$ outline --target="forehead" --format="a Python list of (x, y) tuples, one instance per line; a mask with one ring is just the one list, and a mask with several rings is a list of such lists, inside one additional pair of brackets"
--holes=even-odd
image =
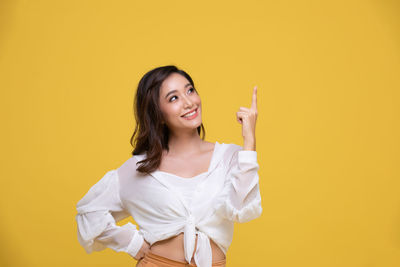
[(190, 83), (183, 75), (176, 73), (172, 73), (172, 74), (168, 76), (168, 78), (164, 80), (162, 84), (160, 89), (162, 94), (165, 94), (172, 90), (177, 90), (184, 89), (185, 85), (189, 83)]

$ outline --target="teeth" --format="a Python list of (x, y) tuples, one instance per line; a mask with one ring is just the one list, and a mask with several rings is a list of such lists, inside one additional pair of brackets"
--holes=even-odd
[(195, 114), (196, 112), (196, 110), (194, 111), (193, 112), (186, 115), (183, 117), (189, 117)]

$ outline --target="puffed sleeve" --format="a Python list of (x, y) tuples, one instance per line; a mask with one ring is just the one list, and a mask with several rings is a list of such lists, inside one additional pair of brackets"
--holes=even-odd
[(257, 161), (257, 151), (243, 150), (241, 146), (235, 145), (235, 151), (230, 154), (230, 159), (227, 164), (227, 175), (223, 191), (216, 209), (218, 214), (227, 219), (236, 222), (243, 223), (257, 218), (262, 214), (261, 197), (259, 187), (259, 177), (258, 175), (259, 165)]
[(116, 169), (107, 172), (87, 193), (77, 204), (77, 213), (76, 217), (78, 237), (78, 241), (85, 249), (87, 253), (103, 250), (108, 247), (118, 252), (125, 252), (134, 257), (140, 249), (144, 241), (143, 237), (135, 225), (129, 222), (122, 226), (115, 225), (117, 222), (131, 215), (125, 211), (120, 200), (119, 193), (119, 188), (118, 173)]

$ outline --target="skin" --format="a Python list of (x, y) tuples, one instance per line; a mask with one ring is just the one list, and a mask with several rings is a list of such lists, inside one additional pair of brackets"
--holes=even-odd
[[(201, 100), (199, 96), (188, 80), (183, 76), (177, 73), (173, 73), (161, 84), (159, 102), (165, 121), (163, 121), (168, 127), (170, 131), (169, 145), (170, 151), (164, 151), (161, 164), (159, 170), (174, 174), (184, 178), (189, 178), (207, 171), (209, 166), (214, 148), (214, 143), (208, 142), (201, 139), (197, 132), (197, 128), (201, 125), (202, 121), (201, 110)], [(255, 130), (257, 115), (257, 85), (253, 88), (251, 108), (241, 107), (236, 113), (236, 119), (242, 126), (243, 146), (243, 150), (256, 150), (256, 145)], [(183, 247), (183, 232), (178, 235), (166, 240), (159, 241), (151, 246), (148, 242), (144, 241), (142, 247), (135, 257), (139, 261), (148, 251), (177, 260), (184, 261)], [(225, 258), (225, 256), (218, 246), (211, 239), (211, 244), (213, 252), (213, 262)], [(191, 111), (197, 108), (198, 116), (191, 120), (184, 119), (182, 115)]]

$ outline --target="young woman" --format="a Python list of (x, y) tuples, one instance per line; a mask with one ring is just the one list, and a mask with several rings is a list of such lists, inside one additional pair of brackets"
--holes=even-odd
[[(226, 254), (232, 240), (234, 222), (243, 223), (259, 217), (262, 212), (259, 183), (255, 133), (257, 114), (257, 87), (253, 88), (252, 103), (250, 108), (241, 107), (236, 114), (237, 120), (242, 126), (243, 146), (216, 142), (208, 142), (204, 140), (204, 127), (202, 123), (202, 108), (200, 96), (191, 77), (184, 71), (172, 65), (156, 68), (145, 74), (139, 83), (134, 102), (135, 109), (136, 127), (131, 140), (134, 149), (131, 157), (116, 169), (110, 170), (99, 180), (77, 204), (78, 240), (88, 253), (102, 250), (107, 247), (127, 253), (139, 261), (136, 266), (144, 267), (149, 266), (198, 266), (202, 267), (226, 266)], [(131, 215), (139, 227), (129, 222), (121, 227), (115, 223)]]

